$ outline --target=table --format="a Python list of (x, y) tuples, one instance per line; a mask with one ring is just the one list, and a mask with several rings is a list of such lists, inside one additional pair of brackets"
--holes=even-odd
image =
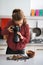
[(24, 60), (20, 61), (22, 60), (17, 61), (11, 60), (6, 60), (6, 57), (9, 55), (0, 55), (0, 65), (43, 65), (43, 49), (41, 52), (40, 50), (36, 52), (34, 57), (29, 59), (25, 61)]

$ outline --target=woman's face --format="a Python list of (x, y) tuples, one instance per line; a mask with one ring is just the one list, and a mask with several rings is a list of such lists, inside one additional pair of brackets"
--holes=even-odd
[(22, 19), (18, 21), (15, 21), (15, 24), (19, 26), (20, 27), (21, 27), (23, 23), (23, 19)]

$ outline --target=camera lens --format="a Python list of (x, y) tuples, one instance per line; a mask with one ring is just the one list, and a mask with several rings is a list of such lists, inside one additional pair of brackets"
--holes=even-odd
[(14, 35), (13, 41), (17, 43), (18, 42), (20, 41), (20, 36), (16, 33), (19, 32), (20, 32), (20, 27), (19, 26), (15, 26), (13, 27)]

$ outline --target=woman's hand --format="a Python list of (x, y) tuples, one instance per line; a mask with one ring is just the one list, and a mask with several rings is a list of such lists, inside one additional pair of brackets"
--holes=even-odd
[(13, 32), (13, 31), (12, 27), (14, 26), (10, 26), (8, 29), (9, 32)]
[(8, 35), (5, 35), (3, 36), (4, 40), (6, 40), (7, 42)]
[(19, 32), (16, 33), (21, 37), (19, 38), (23, 39), (23, 37), (21, 33)]

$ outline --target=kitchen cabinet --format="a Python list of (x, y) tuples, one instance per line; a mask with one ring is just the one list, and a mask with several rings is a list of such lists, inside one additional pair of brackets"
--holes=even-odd
[(6, 50), (7, 46), (6, 40), (0, 40), (0, 54), (6, 54)]
[[(25, 48), (25, 54), (27, 50), (31, 50), (36, 52), (39, 51), (43, 51), (43, 43), (28, 43)], [(6, 40), (0, 40), (0, 54), (6, 54), (7, 45)]]
[(25, 53), (27, 50), (31, 50), (36, 52), (38, 51), (40, 51), (38, 52), (43, 51), (43, 42), (42, 44), (38, 43), (37, 44), (35, 43), (31, 43), (27, 45), (25, 49)]
[[(33, 45), (30, 44), (26, 46), (25, 49), (25, 55), (27, 50), (31, 50), (36, 52), (38, 51), (40, 51), (38, 52), (43, 51), (43, 43), (42, 45), (38, 45), (37, 43), (37, 45), (33, 44)], [(0, 54), (6, 54), (6, 52), (7, 46), (5, 45), (6, 46), (2, 45), (0, 47)]]
[(0, 46), (0, 54), (6, 54), (6, 50), (7, 46), (2, 46), (4, 45)]
[(35, 47), (35, 51), (43, 51), (43, 45), (38, 46), (40, 45), (36, 46)]
[(28, 49), (29, 50), (35, 51), (34, 46), (33, 46), (29, 44), (29, 46), (28, 44), (25, 48), (25, 55)]
[[(27, 44), (27, 46), (25, 48), (25, 55), (27, 50), (31, 50), (37, 52), (38, 51), (40, 51), (38, 52), (43, 51), (43, 42), (42, 44), (38, 43), (37, 44), (35, 43), (31, 43)], [(0, 44), (0, 54), (6, 54), (7, 44)]]

